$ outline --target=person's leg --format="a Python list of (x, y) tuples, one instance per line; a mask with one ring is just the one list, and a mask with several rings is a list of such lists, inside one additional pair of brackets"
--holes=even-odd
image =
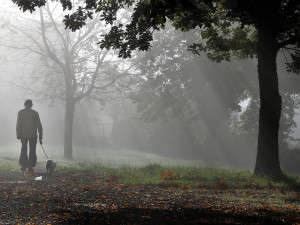
[(21, 141), (22, 145), (21, 152), (19, 160), (19, 164), (21, 165), (21, 170), (24, 171), (25, 171), (28, 166), (28, 160), (27, 149), (28, 139), (26, 138), (22, 138)]
[(29, 157), (28, 168), (31, 169), (36, 166), (37, 158), (36, 153), (36, 149), (37, 139), (35, 138), (31, 139), (29, 139), (29, 148), (30, 146)]

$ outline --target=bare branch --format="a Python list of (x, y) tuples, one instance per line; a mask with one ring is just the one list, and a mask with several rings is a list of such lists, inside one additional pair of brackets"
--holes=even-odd
[(58, 59), (57, 55), (54, 54), (51, 50), (49, 46), (46, 38), (45, 29), (44, 19), (43, 14), (40, 9), (41, 28), (41, 31), (43, 42), (47, 52), (51, 58), (52, 59), (59, 65), (60, 65), (61, 68), (64, 68), (65, 65)]

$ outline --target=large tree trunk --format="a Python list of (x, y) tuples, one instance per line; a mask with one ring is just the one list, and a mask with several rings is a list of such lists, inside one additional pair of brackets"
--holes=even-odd
[(73, 96), (67, 94), (66, 100), (65, 119), (65, 128), (64, 147), (64, 157), (67, 159), (72, 159), (72, 145), (73, 127), (73, 123), (75, 107), (75, 102)]
[(282, 176), (282, 172), (280, 168), (279, 156), (278, 137), (279, 126), (281, 111), (281, 97), (279, 91), (278, 76), (277, 72), (276, 59), (278, 50), (277, 48), (276, 35), (272, 33), (272, 29), (268, 29), (265, 27), (260, 27), (258, 30), (258, 41), (257, 45), (258, 55), (258, 72), (260, 96), (259, 126), (258, 137), (257, 156), (254, 174), (259, 175), (263, 175), (274, 178), (278, 178)]

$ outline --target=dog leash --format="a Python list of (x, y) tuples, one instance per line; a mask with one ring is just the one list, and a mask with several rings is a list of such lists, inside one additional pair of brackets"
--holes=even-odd
[(42, 145), (43, 144), (40, 144), (42, 148), (47, 159), (49, 159)]

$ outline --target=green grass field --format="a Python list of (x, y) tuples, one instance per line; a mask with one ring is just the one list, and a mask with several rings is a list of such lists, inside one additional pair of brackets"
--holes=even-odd
[[(74, 160), (70, 161), (63, 159), (63, 146), (59, 147), (45, 145), (44, 148), (48, 157), (57, 161), (59, 166), (67, 167), (69, 166), (84, 165), (95, 164), (103, 166), (115, 168), (124, 166), (137, 167), (147, 166), (147, 165), (156, 163), (165, 166), (172, 166), (195, 167), (202, 167), (206, 165), (203, 162), (198, 160), (198, 161), (171, 159), (153, 154), (127, 149), (105, 149), (100, 150), (92, 148), (73, 147), (73, 156)], [(21, 145), (17, 143), (13, 145), (4, 146), (0, 147), (0, 161), (3, 163), (13, 164), (17, 164), (20, 152)], [(40, 145), (37, 145), (37, 150), (38, 164), (46, 162), (46, 157)]]
[[(252, 171), (248, 170), (235, 170), (227, 168), (217, 168), (207, 167), (204, 163), (200, 161), (178, 160), (165, 158), (157, 155), (131, 150), (122, 149), (115, 150), (111, 149), (105, 150), (101, 150), (75, 147), (73, 152), (74, 160), (70, 161), (63, 159), (63, 149), (59, 147), (44, 146), (49, 158), (57, 160), (57, 167), (55, 172), (72, 171), (79, 171), (102, 172), (114, 179), (118, 179), (119, 182), (135, 185), (171, 186), (183, 189), (202, 187), (210, 188), (215, 187), (227, 189), (232, 188), (253, 188), (257, 189), (272, 188), (288, 189), (294, 187), (299, 180), (299, 176), (293, 175), (288, 175), (288, 182), (275, 182), (268, 179), (254, 176)], [(19, 167), (18, 161), (20, 146), (16, 145), (5, 146), (0, 148), (0, 171), (17, 171)], [(46, 157), (38, 144), (37, 148), (38, 166), (43, 167), (46, 160)]]

